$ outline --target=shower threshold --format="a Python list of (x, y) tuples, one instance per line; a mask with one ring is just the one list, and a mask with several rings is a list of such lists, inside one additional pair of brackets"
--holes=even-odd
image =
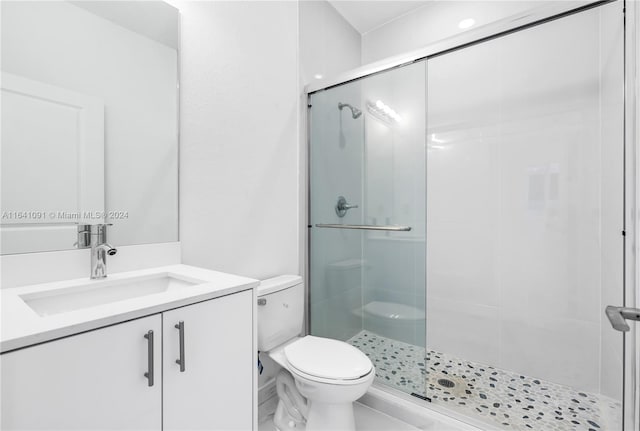
[(488, 429), (519, 430), (575, 430), (594, 431), (620, 429), (621, 405), (618, 401), (601, 395), (581, 391), (565, 386), (455, 357), (421, 347), (380, 336), (372, 332), (363, 330), (347, 341), (365, 353), (376, 366), (376, 381), (406, 393), (411, 393), (420, 398), (428, 398), (431, 403), (479, 420), (493, 427)]

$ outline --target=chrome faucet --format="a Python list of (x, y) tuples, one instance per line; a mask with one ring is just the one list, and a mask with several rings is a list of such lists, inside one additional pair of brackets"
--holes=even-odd
[(78, 248), (91, 248), (91, 266), (90, 279), (101, 279), (107, 277), (106, 256), (114, 256), (118, 250), (106, 242), (106, 232), (108, 224), (94, 224), (92, 225), (80, 225), (78, 228)]

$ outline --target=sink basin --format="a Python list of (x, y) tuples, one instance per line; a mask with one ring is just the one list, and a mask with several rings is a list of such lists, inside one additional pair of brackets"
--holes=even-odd
[(144, 296), (158, 294), (202, 284), (206, 281), (169, 273), (158, 273), (149, 275), (117, 280), (108, 280), (91, 281), (71, 287), (52, 290), (42, 292), (19, 295), (24, 302), (40, 316), (47, 316), (111, 303)]

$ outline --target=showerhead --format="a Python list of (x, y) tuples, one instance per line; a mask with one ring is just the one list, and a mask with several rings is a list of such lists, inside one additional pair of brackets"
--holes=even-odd
[(358, 118), (362, 115), (362, 111), (358, 109), (347, 103), (345, 103), (339, 102), (338, 107), (341, 111), (344, 107), (348, 107), (351, 111), (353, 120)]

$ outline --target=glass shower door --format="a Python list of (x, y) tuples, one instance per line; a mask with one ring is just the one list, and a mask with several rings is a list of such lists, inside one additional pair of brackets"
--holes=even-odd
[(375, 365), (377, 381), (408, 393), (425, 395), (425, 135), (425, 66), (424, 62), (311, 94), (310, 138), (310, 334), (347, 341), (367, 354)]
[(623, 101), (622, 2), (614, 2), (428, 60), (428, 158), (427, 221), (428, 344), (430, 350), (428, 394), (433, 403), (479, 417), (502, 429), (620, 430), (623, 380), (622, 336), (610, 327), (603, 310), (607, 304), (623, 304)]

